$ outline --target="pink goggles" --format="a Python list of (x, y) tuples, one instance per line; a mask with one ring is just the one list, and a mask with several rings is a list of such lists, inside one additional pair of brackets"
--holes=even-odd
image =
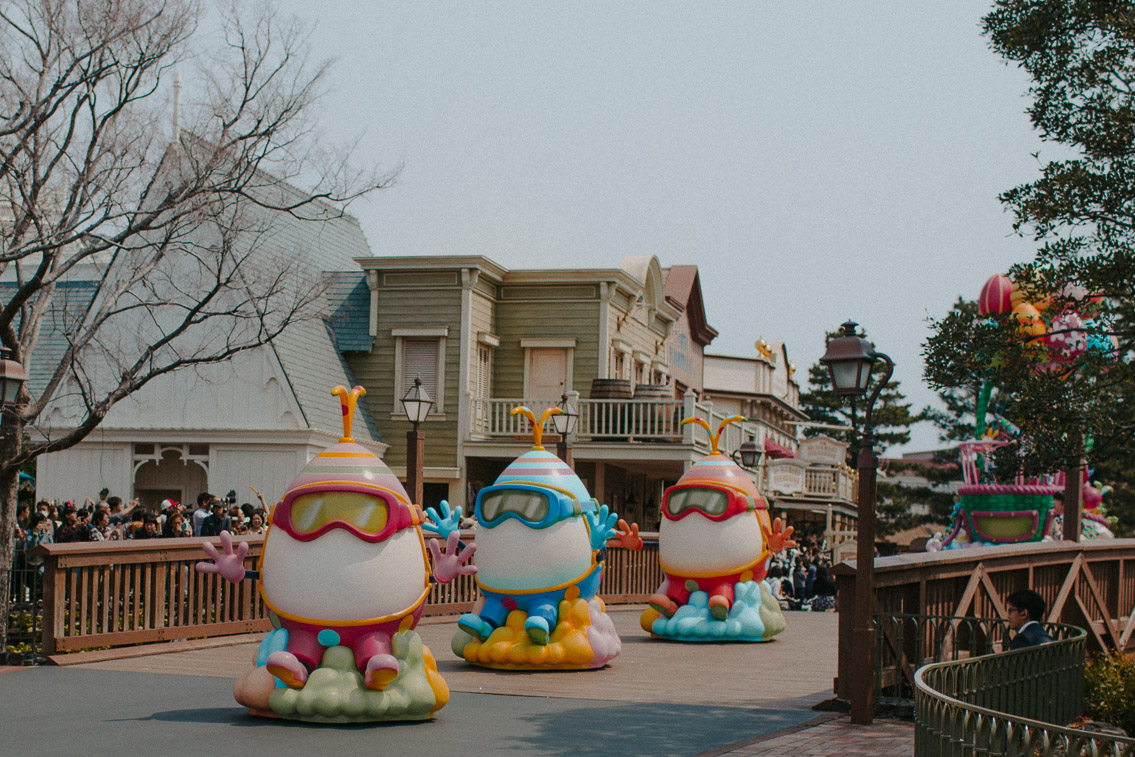
[(396, 492), (376, 485), (367, 485), (350, 482), (322, 482), (299, 487), (287, 494), (269, 513), (269, 524), (278, 527), (299, 541), (310, 541), (335, 528), (341, 528), (366, 541), (376, 543), (399, 531), (422, 522), (421, 513)]

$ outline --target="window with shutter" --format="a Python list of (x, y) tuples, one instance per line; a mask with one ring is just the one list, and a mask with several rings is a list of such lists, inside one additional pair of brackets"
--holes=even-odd
[(478, 359), (476, 389), (476, 397), (481, 398), (490, 398), (491, 347), (482, 345), (478, 347)]
[(435, 402), (441, 399), (438, 389), (438, 340), (433, 338), (405, 338), (403, 342), (403, 360), (402, 385), (405, 389), (412, 386), (416, 377), (420, 378), (424, 389)]

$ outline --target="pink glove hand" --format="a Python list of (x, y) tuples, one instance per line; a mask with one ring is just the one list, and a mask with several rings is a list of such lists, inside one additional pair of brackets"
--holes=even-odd
[(453, 531), (449, 535), (446, 541), (446, 550), (444, 556), (441, 552), (438, 539), (431, 539), (428, 545), (433, 561), (433, 575), (439, 583), (448, 583), (461, 574), (470, 575), (477, 573), (477, 566), (464, 564), (472, 557), (476, 549), (476, 544), (471, 544), (458, 551), (459, 532)]
[(244, 560), (247, 554), (249, 546), (247, 542), (240, 542), (235, 554), (233, 550), (232, 535), (227, 531), (222, 531), (220, 535), (223, 553), (219, 553), (212, 543), (206, 542), (201, 546), (211, 561), (201, 561), (196, 564), (196, 569), (199, 573), (210, 574), (217, 574), (232, 583), (238, 583), (245, 578)]

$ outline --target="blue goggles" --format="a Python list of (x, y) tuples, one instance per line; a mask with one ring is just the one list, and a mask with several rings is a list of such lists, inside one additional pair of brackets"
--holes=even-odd
[(594, 510), (597, 506), (593, 499), (583, 504), (568, 492), (547, 485), (519, 482), (510, 482), (484, 488), (478, 493), (475, 506), (475, 517), (479, 524), (492, 527), (510, 518), (518, 520), (533, 528), (546, 528), (564, 519)]

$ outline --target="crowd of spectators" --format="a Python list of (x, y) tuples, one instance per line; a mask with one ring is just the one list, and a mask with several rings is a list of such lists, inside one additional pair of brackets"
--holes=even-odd
[(835, 610), (836, 586), (830, 574), (831, 565), (828, 551), (813, 539), (774, 557), (770, 564), (767, 577), (770, 589), (785, 609), (807, 609), (813, 611)]
[(32, 555), (33, 548), (41, 544), (95, 541), (129, 540), (199, 536), (218, 536), (223, 529), (235, 534), (262, 534), (266, 531), (267, 509), (261, 496), (258, 507), (248, 503), (236, 506), (234, 491), (224, 498), (205, 492), (198, 495), (196, 509), (166, 498), (156, 507), (148, 507), (136, 499), (126, 503), (103, 488), (97, 502), (89, 498), (80, 506), (69, 500), (61, 504), (44, 500), (34, 504), (21, 503), (17, 509), (17, 522), (13, 536), (16, 553), (25, 555), (27, 564), (42, 568), (42, 557)]

